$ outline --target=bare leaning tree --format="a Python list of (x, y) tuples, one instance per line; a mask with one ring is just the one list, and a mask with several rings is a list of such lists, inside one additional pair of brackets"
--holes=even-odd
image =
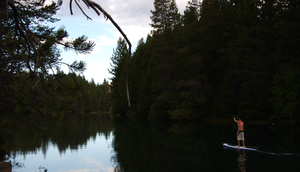
[[(103, 14), (107, 21), (109, 19), (122, 35), (126, 41), (129, 46), (129, 55), (127, 63), (126, 74), (125, 73), (126, 90), (128, 105), (130, 108), (130, 100), (128, 84), (128, 74), (131, 57), (131, 44), (129, 40), (122, 30), (119, 26), (113, 19), (100, 5), (93, 1), (89, 0), (82, 0), (88, 8), (92, 8), (97, 14), (99, 17), (102, 11)], [(83, 10), (78, 2), (80, 0), (70, 0), (69, 6), (71, 14), (72, 16), (73, 14), (72, 5), (74, 1), (81, 11), (87, 18), (88, 19), (92, 20)]]

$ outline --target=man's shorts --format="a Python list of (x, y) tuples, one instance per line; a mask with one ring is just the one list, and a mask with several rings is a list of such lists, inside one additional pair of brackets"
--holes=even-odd
[(244, 140), (244, 132), (242, 131), (238, 131), (237, 136), (237, 140)]

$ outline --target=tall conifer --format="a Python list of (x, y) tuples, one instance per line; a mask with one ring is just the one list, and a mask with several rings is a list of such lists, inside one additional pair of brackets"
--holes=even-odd
[(108, 71), (114, 76), (110, 79), (112, 80), (111, 84), (112, 98), (114, 99), (113, 108), (113, 113), (119, 114), (120, 113), (125, 113), (125, 109), (127, 102), (126, 98), (125, 83), (125, 79), (126, 63), (128, 56), (128, 51), (127, 46), (124, 39), (120, 38), (119, 38), (116, 49), (113, 50), (113, 54), (111, 58), (112, 62), (111, 67), (112, 68)]
[(175, 0), (155, 0), (154, 2), (154, 6), (155, 10), (153, 12), (151, 9), (152, 16), (150, 17), (152, 21), (152, 23), (150, 24), (154, 29), (156, 33), (161, 33), (174, 28), (176, 24), (178, 24), (180, 19), (180, 15), (178, 12), (178, 10)]

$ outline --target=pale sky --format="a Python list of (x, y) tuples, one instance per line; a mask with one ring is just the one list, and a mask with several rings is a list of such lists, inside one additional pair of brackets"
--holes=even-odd
[[(62, 49), (61, 57), (65, 63), (71, 63), (76, 60), (78, 61), (82, 60), (87, 63), (87, 69), (83, 74), (89, 82), (93, 77), (95, 83), (102, 83), (104, 79), (108, 79), (112, 77), (108, 71), (111, 62), (110, 57), (112, 56), (113, 50), (116, 47), (118, 38), (122, 36), (109, 20), (106, 21), (103, 17), (103, 15), (97, 16), (95, 12), (91, 9), (87, 9), (84, 3), (80, 0), (79, 3), (87, 15), (94, 20), (89, 20), (84, 16), (76, 5), (73, 0), (73, 15), (70, 14), (69, 5), (69, 0), (64, 0), (61, 8), (55, 17), (62, 19), (53, 26), (57, 27), (64, 26), (68, 32), (71, 39), (83, 35), (87, 36), (91, 40), (95, 41), (96, 45), (93, 52), (87, 55), (78, 55), (72, 52), (66, 52)], [(150, 10), (154, 9), (153, 0), (93, 0), (96, 2), (109, 14), (120, 27), (127, 36), (132, 45), (132, 52), (135, 51), (137, 43), (141, 38), (145, 39), (152, 29), (149, 23), (152, 23), (150, 18), (151, 14)], [(182, 15), (187, 4), (188, 0), (176, 0), (179, 11)], [(67, 67), (61, 67), (66, 73), (68, 72)]]

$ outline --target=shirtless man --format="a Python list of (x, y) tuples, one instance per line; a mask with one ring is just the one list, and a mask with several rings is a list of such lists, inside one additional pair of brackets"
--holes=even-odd
[(245, 147), (244, 131), (244, 122), (242, 122), (239, 118), (235, 119), (234, 117), (234, 120), (237, 124), (238, 128), (237, 137), (238, 147), (240, 147), (240, 141), (241, 139), (243, 143), (243, 147)]

